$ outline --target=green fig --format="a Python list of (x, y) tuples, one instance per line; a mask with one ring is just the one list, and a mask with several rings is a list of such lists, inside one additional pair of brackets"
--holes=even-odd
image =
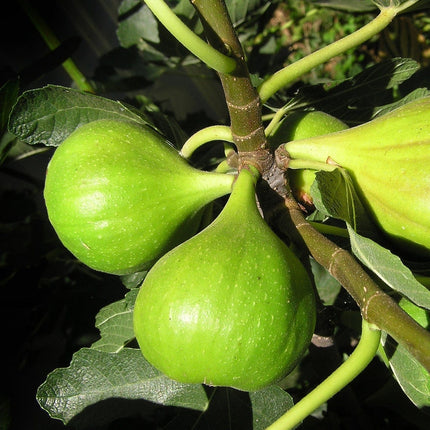
[[(275, 149), (282, 144), (294, 140), (299, 140), (347, 129), (348, 127), (345, 123), (329, 114), (322, 111), (297, 111), (285, 116), (279, 123), (275, 129), (268, 138), (271, 147)], [(310, 189), (315, 177), (315, 171), (306, 169), (289, 169), (288, 174), (289, 184), (295, 198), (306, 207), (310, 208), (313, 204)]]
[(344, 122), (333, 116), (322, 111), (296, 111), (289, 114), (285, 115), (268, 137), (268, 140), (271, 146), (275, 148), (281, 144), (294, 140), (298, 140), (325, 134), (346, 129), (348, 127)]
[(360, 196), (381, 229), (401, 249), (425, 257), (430, 256), (430, 96), (407, 103), (387, 114), (356, 127), (321, 136), (288, 142), (285, 147), (291, 158), (321, 162), (325, 163), (329, 160), (347, 169), (355, 182)]
[(150, 270), (139, 291), (134, 308), (134, 329), (137, 340), (143, 354), (150, 363), (171, 378), (184, 383), (202, 383), (213, 386), (227, 386), (246, 391), (254, 391), (278, 381), (291, 371), (306, 351), (313, 333), (316, 316), (315, 298), (312, 284), (302, 264), (287, 246), (275, 235), (262, 218), (256, 206), (254, 175), (244, 167), (240, 172), (228, 202), (218, 217), (206, 228), (162, 257)]
[(63, 244), (81, 261), (95, 270), (119, 275), (132, 273), (147, 268), (160, 256), (196, 232), (199, 224), (199, 215), (206, 204), (217, 198), (230, 192), (234, 178), (230, 175), (202, 171), (191, 167), (165, 139), (149, 127), (115, 120), (100, 120), (83, 125), (71, 134), (56, 150), (48, 166), (44, 194), (49, 219)]

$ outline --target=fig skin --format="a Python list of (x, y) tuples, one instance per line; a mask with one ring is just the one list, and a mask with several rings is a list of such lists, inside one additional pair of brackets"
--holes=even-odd
[[(268, 139), (270, 146), (275, 149), (280, 145), (293, 140), (298, 140), (326, 134), (347, 129), (348, 127), (344, 122), (325, 112), (321, 111), (297, 111), (285, 116)], [(315, 171), (306, 169), (289, 169), (287, 172), (290, 187), (296, 200), (309, 210), (313, 209), (313, 202), (310, 190), (311, 186), (315, 179)]]
[(230, 175), (200, 171), (191, 167), (165, 139), (149, 127), (115, 120), (100, 120), (83, 125), (71, 134), (56, 150), (48, 166), (44, 194), (49, 219), (64, 246), (85, 264), (95, 270), (120, 275), (132, 273), (149, 268), (157, 258), (196, 232), (199, 224), (201, 209), (209, 202), (230, 192), (234, 178)]
[(430, 97), (425, 97), (406, 104), (387, 114), (361, 125), (345, 130), (321, 136), (288, 142), (284, 147), (292, 159), (301, 159), (321, 162), (325, 162), (329, 159), (348, 170), (354, 181), (361, 198), (373, 216), (375, 221), (400, 252), (410, 253), (416, 257), (429, 259), (430, 253)]
[(164, 255), (150, 270), (140, 289), (134, 308), (134, 328), (136, 337), (143, 354), (150, 363), (171, 378), (184, 383), (202, 383), (213, 386), (227, 386), (246, 391), (255, 391), (278, 381), (291, 371), (306, 351), (315, 328), (316, 308), (313, 286), (302, 264), (284, 243), (275, 235), (262, 218), (256, 206), (254, 177), (248, 170), (242, 169), (227, 204), (214, 222), (201, 232)]
[(323, 111), (295, 111), (285, 116), (279, 123), (275, 129), (268, 138), (269, 143), (276, 149), (280, 144), (290, 142), (288, 141), (303, 139), (347, 129), (348, 127), (344, 122), (333, 116)]

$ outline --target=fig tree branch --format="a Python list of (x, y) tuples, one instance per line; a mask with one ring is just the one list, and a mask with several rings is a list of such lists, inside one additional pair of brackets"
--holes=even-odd
[(258, 93), (252, 84), (242, 47), (234, 28), (223, 0), (191, 0), (199, 15), (204, 27), (206, 36), (210, 44), (217, 49), (226, 49), (237, 61), (237, 68), (232, 73), (219, 73), (220, 79), (222, 83), (230, 116), (233, 139), (239, 153), (246, 153), (255, 152), (255, 154), (247, 154), (251, 157), (266, 156), (266, 139), (261, 117), (261, 103)]

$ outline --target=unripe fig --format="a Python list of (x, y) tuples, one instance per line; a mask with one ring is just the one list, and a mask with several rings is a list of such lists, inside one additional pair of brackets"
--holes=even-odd
[(314, 291), (310, 280), (302, 264), (287, 246), (275, 235), (262, 218), (256, 206), (254, 177), (248, 170), (242, 169), (227, 204), (214, 222), (195, 236), (175, 248), (161, 258), (150, 270), (140, 289), (134, 308), (134, 328), (136, 337), (143, 354), (150, 363), (173, 379), (186, 383), (202, 383), (214, 386), (228, 386), (247, 391), (257, 390), (277, 381), (290, 372), (306, 351), (313, 333), (316, 315)]
[(196, 232), (198, 226), (200, 210), (212, 200), (230, 192), (234, 178), (230, 175), (206, 172), (192, 168), (160, 135), (150, 128), (116, 120), (100, 120), (83, 125), (70, 135), (56, 150), (48, 166), (44, 195), (49, 218), (61, 241), (78, 259), (93, 269), (114, 274), (126, 274), (145, 269), (164, 253)]
[[(297, 111), (285, 116), (268, 139), (270, 144), (275, 150), (280, 144), (295, 140), (304, 139), (347, 129), (348, 127), (345, 123), (329, 114), (321, 111)], [(315, 171), (306, 169), (290, 169), (288, 172), (289, 184), (295, 198), (307, 207), (312, 207), (312, 198), (310, 192), (310, 188), (315, 178)]]
[(271, 145), (276, 147), (283, 143), (290, 142), (288, 141), (303, 139), (329, 133), (346, 129), (348, 127), (344, 122), (329, 114), (322, 111), (296, 111), (288, 114), (281, 120), (268, 138)]
[(285, 147), (292, 159), (304, 159), (326, 163), (329, 159), (348, 170), (354, 180), (363, 202), (369, 209), (380, 228), (402, 249), (406, 249), (419, 255), (430, 256), (430, 97), (426, 97), (408, 103), (387, 114), (359, 126), (326, 135), (288, 142)]

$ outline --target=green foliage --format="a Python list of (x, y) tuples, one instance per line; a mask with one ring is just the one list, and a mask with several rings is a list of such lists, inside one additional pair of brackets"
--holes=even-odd
[[(26, 160), (49, 155), (74, 131), (88, 123), (104, 119), (119, 119), (159, 130), (178, 149), (191, 133), (213, 123), (228, 124), (228, 113), (218, 75), (197, 60), (158, 21), (141, 1), (123, 0), (118, 9), (117, 36), (119, 45), (100, 56), (91, 80), (97, 95), (50, 83), (40, 88), (28, 80), (28, 70), (10, 78), (0, 89), (0, 108), (2, 180), (0, 240), (2, 244), (0, 263), (6, 351), (5, 371), (17, 369), (0, 391), (0, 427), (12, 428), (21, 397), (46, 378), (37, 391), (37, 402), (54, 418), (75, 428), (130, 428), (134, 425), (172, 429), (207, 428), (264, 429), (327, 376), (350, 355), (359, 336), (360, 311), (352, 299), (325, 267), (306, 255), (303, 260), (311, 273), (320, 301), (315, 338), (299, 364), (279, 383), (250, 394), (227, 388), (178, 383), (163, 375), (145, 360), (138, 347), (133, 328), (134, 303), (147, 271), (134, 273), (119, 278), (89, 270), (64, 249), (49, 224), (41, 201), (46, 162), (38, 170), (37, 178), (27, 173)], [(366, 44), (316, 68), (279, 93), (262, 108), (267, 124), (280, 108), (289, 114), (319, 110), (332, 115), (352, 127), (379, 117), (407, 103), (430, 95), (426, 41), (420, 44), (421, 56), (391, 58), (379, 49), (380, 37), (374, 37)], [(255, 84), (284, 66), (360, 28), (375, 15), (375, 5), (368, 0), (286, 1), (254, 1), (228, 0), (227, 6), (245, 51)], [(348, 172), (340, 169), (317, 173), (311, 191), (316, 210), (307, 218), (338, 245), (350, 250), (383, 289), (402, 304), (408, 299), (405, 309), (424, 326), (429, 322), (430, 296), (430, 272), (427, 260), (420, 262), (407, 252), (400, 259), (377, 233)], [(376, 428), (427, 429), (430, 404), (430, 375), (408, 351), (384, 333), (380, 354), (348, 390), (323, 405), (301, 424), (303, 429), (333, 425), (350, 426), (352, 420), (371, 419)], [(222, 142), (193, 154), (191, 164), (209, 171), (225, 158)], [(167, 2), (189, 27), (204, 39), (203, 28), (189, 0)], [(64, 52), (75, 53), (69, 46), (61, 46), (35, 66), (32, 76), (54, 69), (64, 61)], [(420, 14), (405, 14), (418, 28), (420, 38), (429, 35), (426, 1), (418, 3)], [(201, 228), (214, 221), (227, 200), (216, 200), (204, 213)], [(8, 187), (17, 181), (27, 181), (31, 192), (11, 192)], [(408, 41), (394, 26), (384, 37), (394, 36), (394, 45)], [(299, 255), (293, 239), (273, 230)], [(28, 369), (40, 372), (33, 378), (26, 377)]]
[[(41, 406), (50, 411), (52, 417), (60, 419), (67, 424), (87, 407), (103, 400), (112, 398), (143, 399), (165, 405), (171, 405), (198, 409), (203, 411), (207, 406), (207, 400), (204, 389), (201, 385), (180, 384), (166, 377), (143, 360), (139, 350), (126, 348), (117, 353), (109, 353), (87, 348), (82, 348), (75, 354), (70, 367), (62, 369), (58, 369), (51, 373), (47, 380), (38, 390), (37, 397)], [(114, 416), (104, 416), (107, 421)], [(99, 415), (97, 421), (101, 420)]]

